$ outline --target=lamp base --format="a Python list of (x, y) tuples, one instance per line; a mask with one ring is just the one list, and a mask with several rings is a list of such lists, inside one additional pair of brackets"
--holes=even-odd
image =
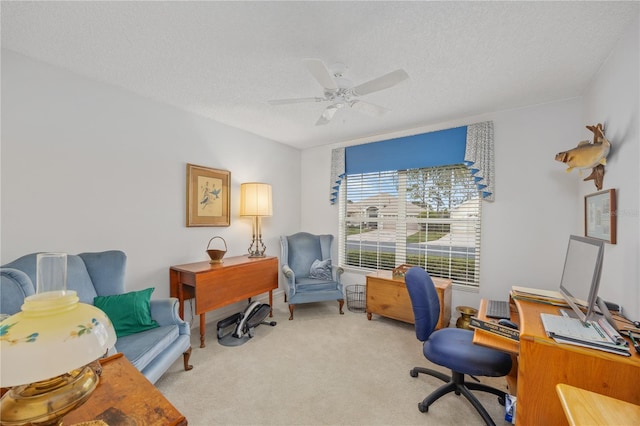
[(30, 384), (13, 387), (0, 399), (0, 424), (4, 426), (29, 424), (38, 426), (59, 425), (63, 417), (86, 402), (99, 382), (98, 374), (88, 365), (83, 367), (50, 379)]
[(266, 257), (265, 253), (266, 251), (266, 247), (262, 240), (260, 233), (253, 235), (251, 244), (248, 249), (249, 258), (261, 258)]

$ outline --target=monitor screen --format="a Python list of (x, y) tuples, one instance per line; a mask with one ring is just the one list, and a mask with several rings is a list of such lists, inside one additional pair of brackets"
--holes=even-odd
[(581, 321), (592, 320), (595, 312), (604, 250), (604, 241), (591, 238), (570, 235), (560, 286), (560, 292)]

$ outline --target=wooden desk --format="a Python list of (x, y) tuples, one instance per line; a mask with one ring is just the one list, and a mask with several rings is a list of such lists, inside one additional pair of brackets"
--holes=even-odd
[(117, 354), (111, 357), (101, 360), (103, 368), (98, 385), (88, 400), (81, 406), (63, 418), (64, 425), (68, 425), (95, 420), (101, 420), (109, 425), (187, 425), (187, 420), (122, 354)]
[[(502, 338), (489, 336), (474, 330), (474, 342), (512, 353), (517, 355), (517, 399), (516, 422), (521, 425), (552, 425), (568, 424), (555, 388), (557, 384), (564, 383), (634, 404), (640, 404), (640, 393), (637, 382), (640, 375), (640, 355), (633, 350), (630, 358), (597, 350), (568, 345), (558, 344), (546, 335), (540, 317), (540, 312), (558, 314), (558, 307), (550, 305), (519, 300), (515, 300), (516, 313), (512, 311), (512, 320), (517, 320), (520, 325), (520, 343), (511, 344)], [(482, 303), (479, 315), (485, 315)]]
[(250, 258), (246, 256), (224, 258), (222, 264), (212, 264), (207, 261), (174, 266), (170, 267), (170, 295), (179, 299), (180, 316), (184, 319), (184, 300), (194, 298), (195, 304), (195, 314), (200, 315), (200, 347), (205, 348), (205, 322), (206, 312), (267, 292), (269, 293), (269, 304), (273, 306), (272, 295), (272, 290), (278, 288), (278, 261), (277, 257)]
[[(405, 284), (404, 279), (393, 279), (392, 271), (378, 271), (367, 275), (366, 280), (366, 311), (368, 319), (371, 320), (373, 313), (390, 318), (413, 324), (415, 323), (413, 311), (410, 298)], [(440, 317), (436, 328), (448, 327), (451, 316), (451, 279), (435, 278), (433, 280), (437, 291), (441, 307), (440, 312)]]
[(607, 426), (612, 426), (637, 425), (640, 421), (640, 406), (565, 384), (557, 384), (556, 389), (566, 416), (571, 426), (586, 426), (590, 425)]

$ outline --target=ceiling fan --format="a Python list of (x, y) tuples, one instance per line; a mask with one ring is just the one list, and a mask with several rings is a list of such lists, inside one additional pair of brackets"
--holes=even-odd
[(268, 100), (269, 105), (278, 105), (311, 102), (332, 102), (326, 108), (315, 125), (324, 125), (329, 123), (339, 109), (349, 107), (361, 112), (375, 116), (380, 116), (391, 110), (374, 104), (360, 100), (359, 97), (365, 95), (392, 87), (409, 78), (408, 74), (402, 68), (356, 86), (348, 79), (342, 76), (347, 68), (344, 64), (339, 63), (332, 65), (330, 69), (319, 59), (304, 59), (303, 62), (311, 74), (323, 88), (325, 97), (312, 97)]

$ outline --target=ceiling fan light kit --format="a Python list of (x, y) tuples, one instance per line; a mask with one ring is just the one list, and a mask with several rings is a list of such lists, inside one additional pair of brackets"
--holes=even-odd
[(304, 59), (303, 62), (311, 74), (324, 90), (324, 97), (313, 97), (269, 100), (269, 104), (274, 106), (288, 104), (314, 102), (331, 102), (331, 105), (327, 106), (315, 125), (326, 125), (332, 120), (338, 110), (349, 107), (366, 114), (374, 116), (380, 116), (390, 111), (389, 109), (358, 99), (358, 97), (390, 88), (410, 78), (405, 70), (399, 69), (354, 87), (352, 81), (342, 76), (348, 68), (344, 63), (336, 63), (329, 68), (319, 59)]

